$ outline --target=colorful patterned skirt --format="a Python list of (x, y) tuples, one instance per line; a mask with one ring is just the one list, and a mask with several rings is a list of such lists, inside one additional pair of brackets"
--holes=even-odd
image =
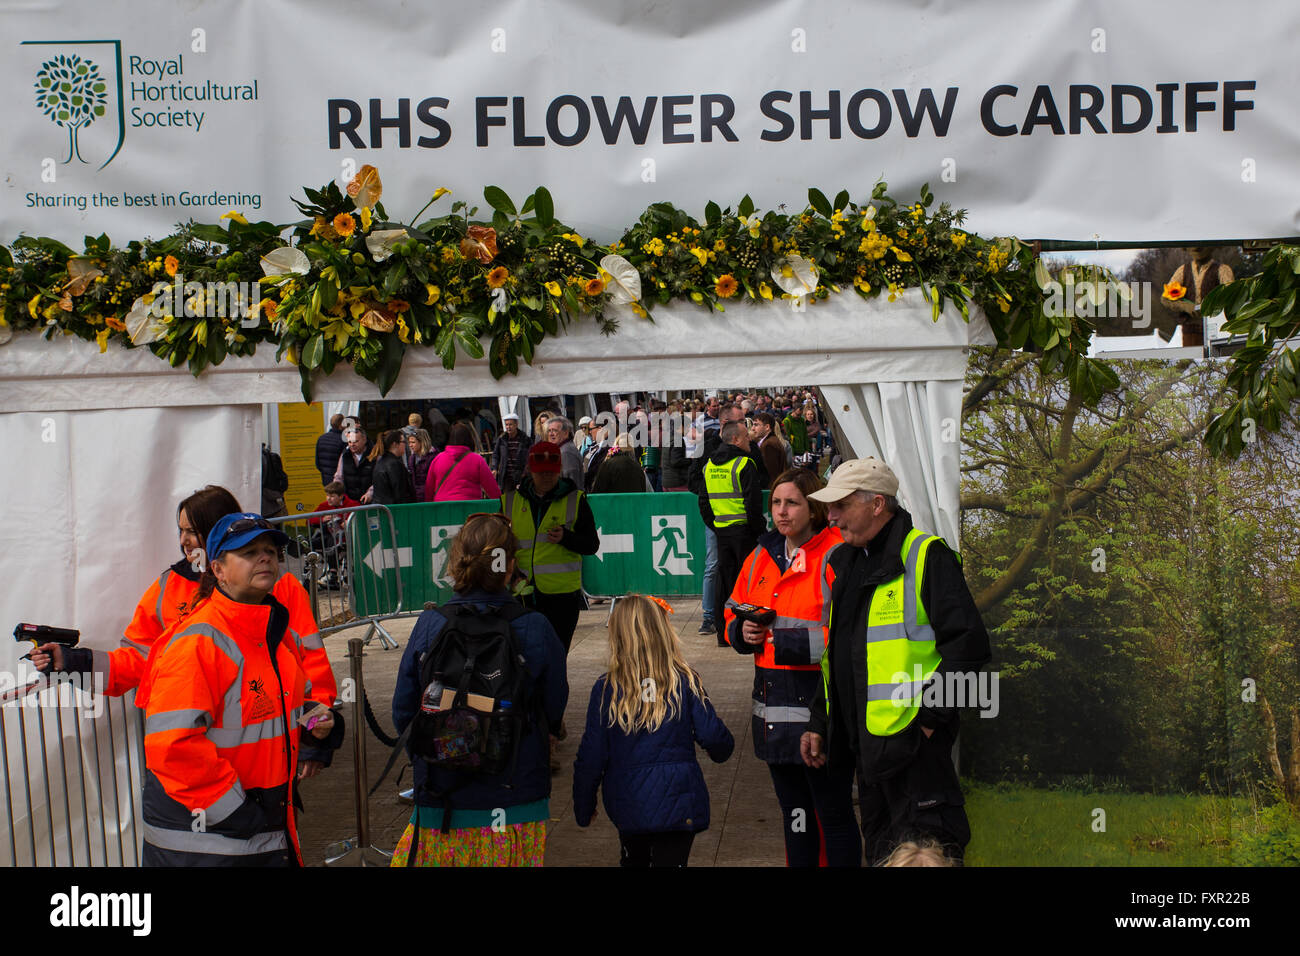
[[(443, 811), (439, 808), (417, 807), (393, 854), (391, 867), (421, 866), (440, 867), (541, 867), (544, 861), (549, 800), (494, 811), (453, 811), (452, 828), (445, 834), (441, 830)], [(415, 859), (411, 861), (411, 846), (418, 833), (418, 844)]]

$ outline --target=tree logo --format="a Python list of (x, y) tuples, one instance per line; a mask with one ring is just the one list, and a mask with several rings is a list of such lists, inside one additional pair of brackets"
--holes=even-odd
[(69, 153), (64, 163), (70, 163), (74, 155), (80, 162), (87, 162), (80, 154), (78, 139), (80, 131), (105, 114), (107, 107), (107, 86), (96, 64), (75, 54), (62, 54), (42, 64), (36, 75), (35, 85), (37, 105), (53, 123), (68, 130)]

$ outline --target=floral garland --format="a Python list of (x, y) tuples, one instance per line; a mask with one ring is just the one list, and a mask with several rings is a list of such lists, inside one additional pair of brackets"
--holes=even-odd
[[(22, 237), (0, 251), (0, 343), (15, 329), (41, 329), (96, 341), (103, 352), (114, 339), (127, 347), (145, 346), (175, 367), (186, 364), (195, 375), (233, 355), (250, 355), (263, 340), (300, 368), (304, 398), (310, 401), (312, 377), (346, 362), (386, 394), (397, 380), (405, 350), (412, 346), (432, 347), (448, 370), (455, 365), (457, 346), (474, 359), (486, 357), (496, 379), (533, 360), (538, 343), (577, 317), (588, 315), (609, 335), (628, 313), (647, 319), (655, 305), (687, 300), (721, 313), (730, 301), (804, 298), (814, 303), (849, 288), (866, 300), (920, 286), (937, 316), (949, 300), (968, 318), (971, 301), (984, 309), (1001, 344), (1019, 348), (1031, 340), (1043, 353), (1044, 367), (1077, 377), (1092, 401), (1113, 384), (1113, 373), (1085, 358), (1091, 327), (1086, 320), (1046, 316), (1031, 249), (1014, 239), (987, 240), (959, 228), (965, 214), (939, 203), (924, 185), (917, 202), (900, 206), (878, 182), (866, 203), (853, 203), (845, 190), (832, 201), (811, 188), (808, 206), (796, 214), (774, 209), (759, 215), (746, 195), (734, 210), (709, 202), (702, 223), (669, 203), (652, 204), (616, 243), (604, 246), (556, 220), (550, 193), (539, 187), (519, 207), (497, 186), (483, 190), (492, 218), (475, 220), (478, 210), (454, 201), (448, 214), (408, 225), (388, 220), (375, 167), (365, 165), (343, 191), (333, 182), (294, 201), (307, 220), (287, 226), (248, 221), (234, 210), (221, 217), (224, 225), (187, 223), (165, 238), (114, 247), (107, 236), (87, 237), (81, 254), (50, 238)], [(440, 187), (412, 222), (449, 191)], [(241, 289), (238, 311), (223, 290)]]

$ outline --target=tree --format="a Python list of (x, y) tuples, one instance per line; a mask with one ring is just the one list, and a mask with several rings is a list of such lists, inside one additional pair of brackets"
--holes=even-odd
[(80, 131), (106, 112), (106, 85), (95, 64), (74, 54), (59, 56), (44, 63), (37, 72), (35, 86), (38, 107), (58, 126), (67, 128), (69, 133), (69, 153), (64, 162), (70, 162), (74, 154), (81, 162), (87, 162), (80, 156), (78, 137)]

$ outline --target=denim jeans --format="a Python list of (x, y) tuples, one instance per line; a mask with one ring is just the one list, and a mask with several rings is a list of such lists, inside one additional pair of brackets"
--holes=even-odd
[(702, 617), (704, 622), (715, 622), (719, 620), (717, 595), (718, 545), (716, 533), (706, 525), (705, 529), (706, 545), (702, 606)]

